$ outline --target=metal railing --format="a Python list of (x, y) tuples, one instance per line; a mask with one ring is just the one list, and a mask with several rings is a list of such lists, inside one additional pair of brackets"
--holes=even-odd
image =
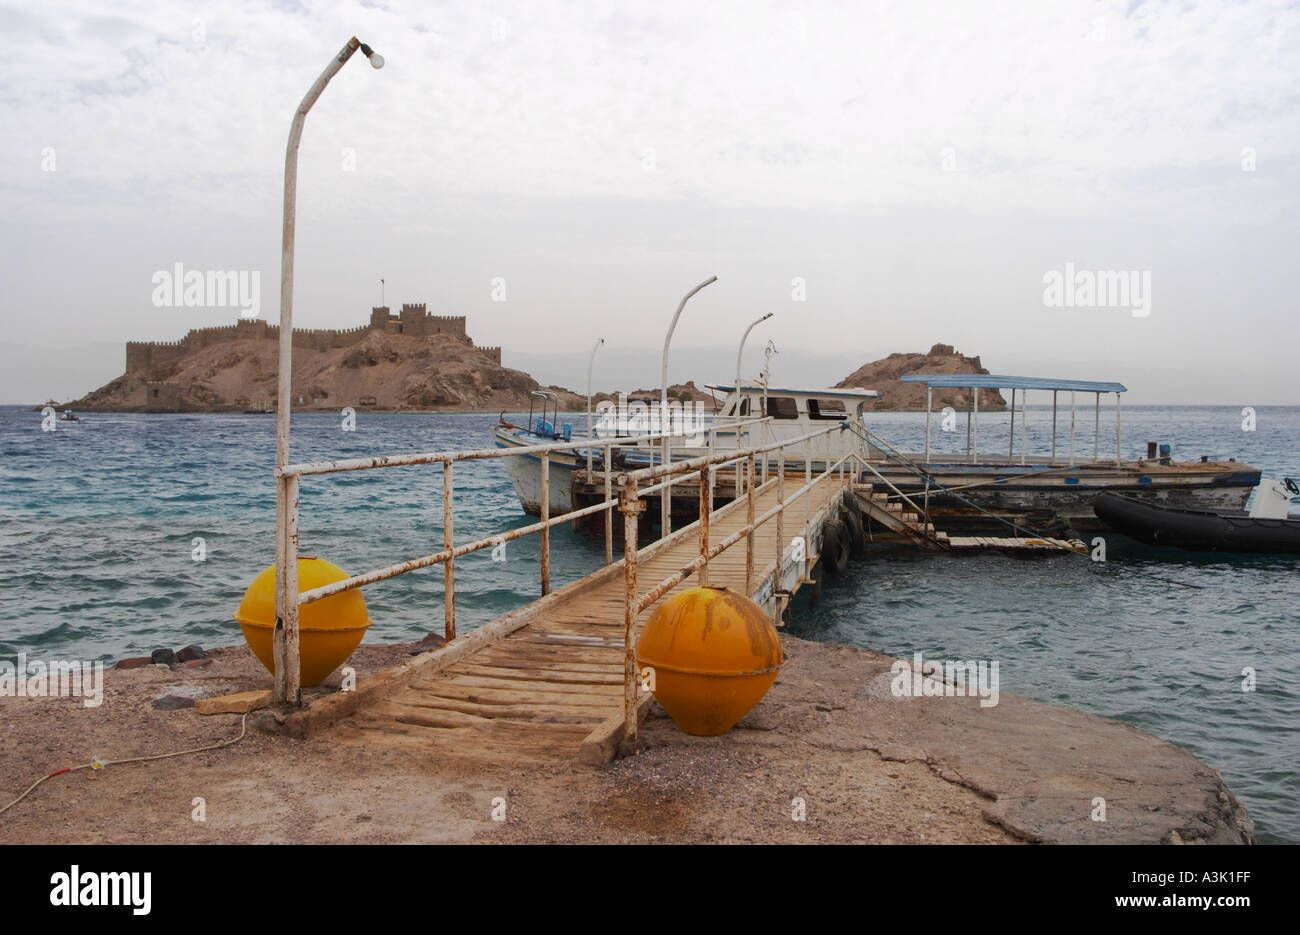
[[(607, 493), (603, 501), (550, 516), (549, 476), (551, 455), (592, 447), (593, 440), (587, 439), (503, 448), (416, 453), (288, 464), (275, 470), (278, 497), (286, 508), (277, 512), (277, 561), (276, 622), (273, 637), (274, 676), (273, 699), (279, 704), (301, 705), (298, 620), (299, 607), (327, 597), (438, 564), (444, 565), (444, 638), (449, 642), (456, 638), (455, 581), (455, 558), (535, 534), (540, 538), (540, 581), (542, 596), (550, 592), (550, 528), (606, 511), (606, 564), (612, 564), (613, 510), (620, 505), (609, 484), (613, 454), (619, 448), (654, 453), (653, 447), (639, 445), (681, 435), (672, 431), (631, 436), (611, 436), (603, 441)], [(298, 586), (300, 487), (301, 477), (426, 464), (443, 464), (443, 548), (437, 552), (390, 564), (300, 593)], [(540, 458), (540, 521), (457, 545), (454, 540), (453, 465), (458, 462), (498, 459), (531, 455)], [(725, 422), (709, 427), (727, 429), (740, 425)]]

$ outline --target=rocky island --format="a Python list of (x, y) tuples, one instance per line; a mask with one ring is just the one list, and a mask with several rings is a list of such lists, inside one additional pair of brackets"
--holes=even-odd
[[(480, 347), (467, 335), (465, 316), (432, 316), (423, 304), (404, 304), (397, 315), (387, 307), (375, 307), (367, 324), (350, 330), (294, 330), (293, 409), (336, 411), (346, 405), (381, 410), (526, 409), (530, 391), (544, 388), (526, 373), (501, 366), (501, 347)], [(126, 346), (126, 369), (124, 375), (67, 406), (81, 410), (171, 412), (264, 411), (276, 406), (279, 328), (259, 319), (244, 319), (231, 326), (190, 330), (179, 342), (129, 342)], [(548, 388), (561, 396), (561, 408), (580, 408), (586, 401), (562, 388)]]
[[(900, 376), (915, 373), (950, 374), (987, 374), (991, 372), (982, 366), (979, 356), (971, 357), (960, 354), (950, 345), (936, 344), (926, 353), (894, 353), (885, 358), (865, 364), (836, 385), (840, 388), (858, 387), (877, 390), (882, 395), (866, 407), (875, 410), (921, 410), (925, 409), (926, 391), (924, 384), (899, 382)], [(936, 388), (933, 393), (932, 406), (937, 409), (948, 406), (962, 411), (971, 405), (970, 391), (962, 388)], [(979, 402), (980, 410), (1003, 411), (1007, 403), (998, 391), (985, 389), (981, 392)]]

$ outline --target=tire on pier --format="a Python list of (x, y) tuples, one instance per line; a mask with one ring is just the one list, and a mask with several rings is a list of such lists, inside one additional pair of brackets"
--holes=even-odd
[(840, 514), (841, 521), (845, 524), (850, 555), (854, 558), (861, 558), (866, 552), (866, 543), (862, 516), (854, 495), (846, 490), (842, 499)]
[(823, 529), (823, 539), (821, 555), (821, 561), (828, 572), (837, 576), (842, 575), (847, 569), (849, 557), (849, 546), (848, 535), (845, 525), (837, 519), (829, 519)]

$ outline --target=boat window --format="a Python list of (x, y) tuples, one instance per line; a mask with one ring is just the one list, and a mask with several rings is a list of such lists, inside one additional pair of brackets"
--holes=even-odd
[(808, 404), (809, 417), (813, 419), (834, 420), (844, 420), (847, 415), (845, 407), (841, 400), (833, 399), (809, 399)]
[(785, 397), (769, 396), (766, 400), (766, 409), (765, 414), (776, 419), (798, 419), (797, 405), (794, 399)]
[(740, 401), (738, 416), (743, 417), (748, 416), (750, 412), (750, 402), (749, 397), (743, 397)]

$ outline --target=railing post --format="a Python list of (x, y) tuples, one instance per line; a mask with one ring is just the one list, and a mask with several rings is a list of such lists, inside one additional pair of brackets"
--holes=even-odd
[(749, 479), (747, 494), (747, 525), (751, 527), (746, 537), (746, 556), (745, 589), (746, 597), (753, 598), (754, 540), (754, 531), (752, 527), (755, 520), (755, 494), (754, 475), (756, 466), (755, 455), (751, 453), (747, 462), (747, 472)]
[(443, 484), (443, 505), (444, 549), (448, 554), (444, 567), (444, 640), (450, 642), (456, 638), (455, 615), (454, 570), (453, 492), (452, 461), (444, 461)]
[(778, 510), (776, 516), (776, 555), (773, 592), (773, 599), (777, 598), (775, 592), (783, 589), (783, 559), (785, 538), (784, 521), (785, 494), (784, 487), (785, 471), (784, 444), (778, 450), (777, 477), (777, 500)]
[(709, 475), (710, 477), (712, 465), (706, 465), (700, 469), (699, 482), (700, 523), (699, 538), (700, 554), (705, 560), (698, 572), (698, 585), (705, 588), (708, 584), (709, 522), (711, 512)]
[[(605, 512), (605, 560), (607, 566), (612, 564), (614, 512), (614, 507), (608, 507)], [(612, 479), (611, 446), (605, 445), (604, 460), (605, 481), (604, 486), (604, 498), (607, 503), (612, 497)]]
[(833, 492), (832, 454), (831, 431), (825, 432), (826, 446), (826, 457), (823, 473), (825, 477), (827, 490), (827, 502), (828, 518), (832, 506)]
[(283, 498), (284, 510), (283, 528), (277, 531), (277, 566), (276, 624), (273, 633), (273, 650), (275, 669), (273, 684), (273, 699), (276, 704), (301, 705), (298, 586), (299, 502), (299, 478), (296, 473), (278, 478), (279, 495)]
[[(541, 571), (541, 595), (546, 596), (550, 590), (549, 525), (545, 525), (540, 531)], [(547, 524), (549, 520), (549, 452), (543, 451), (541, 455), (541, 523)]]
[(624, 518), (625, 534), (624, 550), (625, 616), (625, 633), (624, 688), (625, 718), (624, 731), (625, 739), (635, 739), (637, 735), (637, 701), (638, 675), (635, 658), (635, 637), (638, 612), (636, 592), (637, 584), (637, 537), (638, 515), (643, 508), (637, 497), (636, 481), (625, 476), (620, 481), (620, 500), (619, 509)]
[[(805, 441), (804, 463), (805, 467), (805, 487), (810, 486), (812, 478), (812, 439), (808, 437)], [(806, 543), (810, 532), (811, 520), (811, 509), (812, 491), (810, 487), (803, 495), (805, 506), (805, 513), (804, 536)]]
[[(668, 484), (660, 490), (661, 510), (661, 538), (667, 538), (671, 531), (671, 512), (672, 476), (666, 476)], [(669, 436), (665, 436), (663, 440), (663, 463), (666, 467), (670, 462), (671, 453)], [(664, 411), (661, 415), (661, 430), (668, 414)]]

